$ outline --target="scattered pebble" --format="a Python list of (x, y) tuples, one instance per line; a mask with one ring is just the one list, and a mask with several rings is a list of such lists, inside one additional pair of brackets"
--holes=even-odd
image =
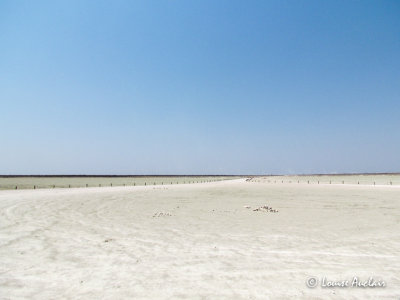
[(172, 214), (167, 212), (159, 212), (157, 213), (156, 213), (152, 216), (155, 217), (159, 217), (168, 216), (172, 216)]
[(269, 212), (276, 213), (279, 211), (267, 206), (262, 206), (260, 207), (252, 210), (255, 211), (260, 211)]

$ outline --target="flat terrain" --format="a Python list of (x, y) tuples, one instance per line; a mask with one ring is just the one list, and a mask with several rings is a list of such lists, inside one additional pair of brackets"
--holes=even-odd
[(3, 177), (0, 177), (0, 190), (9, 189), (25, 189), (60, 188), (86, 187), (125, 186), (158, 185), (184, 184), (191, 183), (201, 183), (236, 178), (232, 176), (228, 177), (222, 176), (125, 176), (127, 177), (117, 176), (113, 177), (109, 176), (99, 176), (93, 177), (89, 176), (57, 177), (47, 176), (39, 177), (35, 176), (19, 177)]
[[(288, 183), (272, 183), (270, 178), (257, 178), (250, 181), (240, 179), (199, 184), (87, 188), (0, 191), (0, 299), (273, 299), (400, 299), (400, 187), (394, 185), (328, 184)], [(307, 288), (306, 281), (311, 276), (337, 281), (352, 279), (354, 275), (365, 281), (371, 276), (376, 280), (384, 280), (387, 286), (383, 288), (323, 288), (319, 285), (314, 288)], [(265, 209), (253, 210), (266, 205), (277, 212)]]

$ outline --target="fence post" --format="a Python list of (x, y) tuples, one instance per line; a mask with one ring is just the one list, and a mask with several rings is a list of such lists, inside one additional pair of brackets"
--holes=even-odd
[(34, 189), (36, 189), (36, 186), (34, 184)]
[(88, 184), (86, 184), (86, 187), (88, 187)]
[(71, 188), (71, 185), (69, 183), (69, 188)]
[(15, 189), (17, 190), (18, 188), (16, 185)]
[(110, 185), (112, 188), (112, 183)]

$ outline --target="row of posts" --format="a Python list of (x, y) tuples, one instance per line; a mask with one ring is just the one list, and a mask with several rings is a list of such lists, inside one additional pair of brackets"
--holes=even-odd
[[(212, 182), (217, 180), (207, 180), (205, 181), (200, 181), (200, 183), (208, 182)], [(195, 181), (188, 181), (189, 185), (191, 183), (195, 183)], [(34, 184), (33, 189), (35, 189), (38, 187), (35, 185)], [(157, 185), (156, 182), (153, 182), (153, 185)], [(52, 184), (52, 188), (54, 188), (57, 186), (53, 185)], [(133, 186), (136, 186), (136, 184), (134, 181)], [(71, 186), (69, 183), (68, 188), (71, 188)], [(16, 191), (18, 188), (18, 186), (15, 186)], [(144, 185), (147, 186), (147, 182), (145, 182)], [(164, 182), (161, 182), (161, 185), (164, 185)], [(111, 182), (110, 184), (111, 188), (113, 185)], [(124, 184), (123, 182), (123, 186), (126, 186), (125, 182)], [(179, 184), (179, 181), (177, 181), (176, 184)], [(170, 182), (171, 186), (173, 183), (174, 182)], [(99, 184), (99, 188), (100, 187), (103, 185)], [(185, 184), (186, 184), (186, 181), (182, 182)], [(196, 183), (199, 183), (199, 181), (196, 181)], [(88, 187), (88, 184), (86, 184), (86, 187)]]
[[(255, 182), (262, 182), (259, 180), (255, 180)], [(310, 184), (310, 182), (308, 179), (307, 184)], [(376, 185), (376, 183), (374, 180), (373, 185)], [(317, 184), (320, 184), (320, 181), (317, 181)], [(332, 181), (329, 181), (329, 184), (332, 184)], [(342, 184), (345, 184), (345, 181), (342, 181)], [(389, 184), (392, 185), (392, 181), (390, 181)], [(292, 183), (292, 181), (288, 181), (288, 183)], [(360, 183), (358, 180), (357, 184), (359, 185)], [(284, 183), (283, 179), (281, 182), (282, 183)], [(300, 183), (299, 179), (297, 182), (298, 183)], [(276, 183), (276, 180), (274, 180), (274, 183)], [(268, 180), (269, 183), (272, 181)]]

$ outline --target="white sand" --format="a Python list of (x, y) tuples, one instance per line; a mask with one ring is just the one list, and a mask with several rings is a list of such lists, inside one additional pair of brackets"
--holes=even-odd
[[(199, 184), (163, 186), (0, 191), (0, 299), (6, 299), (272, 299), (400, 299), (400, 188), (395, 186), (279, 184), (233, 180), (229, 181)], [(331, 280), (343, 280), (358, 276), (362, 279), (372, 277), (386, 281), (386, 288), (307, 288), (305, 282), (309, 276), (326, 277)], [(277, 209), (277, 213), (252, 210), (264, 205)]]

